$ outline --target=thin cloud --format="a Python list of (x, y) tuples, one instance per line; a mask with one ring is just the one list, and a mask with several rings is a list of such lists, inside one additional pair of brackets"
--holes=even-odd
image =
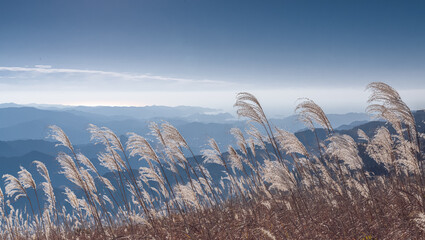
[(50, 65), (35, 65), (36, 68), (40, 68), (49, 69), (53, 67)]
[(0, 71), (19, 72), (37, 73), (48, 74), (60, 73), (69, 74), (84, 74), (99, 75), (135, 81), (142, 80), (154, 80), (170, 82), (197, 84), (219, 84), (221, 85), (230, 83), (224, 81), (208, 80), (205, 79), (201, 80), (183, 78), (169, 77), (156, 75), (138, 74), (125, 73), (108, 71), (92, 70), (79, 69), (61, 68), (53, 68), (49, 65), (35, 65), (35, 67), (0, 67)]

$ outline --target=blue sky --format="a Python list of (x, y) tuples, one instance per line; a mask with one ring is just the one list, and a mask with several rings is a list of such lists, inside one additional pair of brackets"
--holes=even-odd
[(130, 1), (126, 0), (54, 1), (0, 1), (0, 102), (100, 105), (198, 105), (218, 108), (231, 111), (235, 95), (238, 91), (249, 91), (256, 94), (270, 112), (283, 115), (292, 113), (297, 97), (311, 97), (329, 112), (363, 111), (368, 94), (364, 92), (365, 85), (372, 81), (383, 81), (393, 85), (412, 108), (424, 108), (425, 101), (425, 1), (349, 1), (302, 1), (236, 1), (172, 0)]

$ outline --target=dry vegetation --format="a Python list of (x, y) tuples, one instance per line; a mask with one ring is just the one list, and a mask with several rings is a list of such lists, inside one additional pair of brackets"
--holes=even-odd
[[(72, 183), (72, 188), (83, 193), (79, 197), (70, 188), (66, 188), (66, 202), (56, 202), (48, 171), (42, 162), (36, 162), (39, 172), (46, 181), (36, 184), (30, 172), (22, 168), (17, 177), (5, 174), (5, 196), (0, 192), (1, 229), (0, 236), (4, 239), (69, 239), (73, 238), (86, 239), (370, 239), (423, 239), (425, 235), (425, 210), (424, 167), (421, 150), (421, 139), (425, 136), (417, 131), (413, 114), (394, 89), (383, 83), (370, 83), (367, 88), (371, 91), (368, 111), (385, 120), (396, 131), (393, 135), (385, 126), (377, 129), (375, 135), (370, 138), (360, 130), (361, 141), (356, 143), (350, 136), (336, 134), (322, 109), (311, 100), (303, 99), (295, 109), (300, 118), (315, 134), (317, 125), (327, 130), (328, 138), (324, 142), (317, 139), (317, 154), (312, 154), (293, 134), (274, 127), (269, 123), (258, 100), (249, 93), (238, 93), (236, 104), (238, 115), (248, 118), (252, 124), (245, 134), (239, 128), (231, 131), (237, 142), (237, 149), (230, 146), (223, 152), (214, 140), (210, 139), (209, 148), (203, 151), (204, 162), (195, 157), (185, 140), (174, 126), (167, 123), (159, 125), (152, 123), (150, 129), (159, 142), (155, 146), (139, 135), (130, 132), (128, 142), (124, 145), (114, 133), (107, 128), (89, 127), (94, 142), (105, 145), (105, 151), (99, 155), (100, 164), (112, 172), (117, 184), (100, 175), (94, 164), (81, 153), (76, 152), (66, 134), (59, 127), (51, 126), (52, 137), (69, 149), (67, 153), (59, 153), (57, 158), (62, 168), (62, 172)], [(380, 176), (366, 170), (358, 149), (361, 144), (369, 156), (386, 169), (387, 174)], [(224, 176), (218, 185), (211, 177), (206, 164), (220, 164), (224, 170)], [(149, 167), (140, 168), (137, 173), (131, 167), (130, 157), (136, 157), (148, 163)], [(19, 198), (28, 198), (30, 209), (14, 209), (13, 201)], [(32, 203), (28, 195), (28, 191), (35, 191), (38, 200)], [(193, 161), (188, 161), (188, 156), (193, 157)]]

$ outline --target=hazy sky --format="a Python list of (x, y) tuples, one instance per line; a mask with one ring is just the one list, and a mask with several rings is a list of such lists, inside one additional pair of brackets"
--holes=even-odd
[(256, 94), (268, 112), (285, 115), (292, 112), (298, 97), (310, 97), (330, 113), (364, 110), (368, 94), (363, 90), (370, 81), (384, 81), (399, 90), (403, 98), (414, 109), (425, 108), (425, 1), (354, 0), (350, 1), (296, 0), (292, 1), (172, 0), (108, 0), (38, 1), (0, 0), (0, 102), (68, 104), (79, 105), (195, 105), (212, 107), (232, 111), (235, 95), (238, 91), (249, 91)]

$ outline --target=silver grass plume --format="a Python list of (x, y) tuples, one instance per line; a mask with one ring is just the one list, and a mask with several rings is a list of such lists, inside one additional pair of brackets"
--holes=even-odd
[(213, 190), (208, 187), (209, 186), (213, 185), (212, 179), (212, 175), (211, 177), (209, 170), (202, 165), (199, 165), (199, 166), (195, 168), (199, 171), (203, 171), (205, 175), (205, 178), (201, 177), (199, 177), (199, 178), (200, 183), (204, 186), (204, 188), (207, 192), (211, 194), (214, 193), (211, 191)]
[(265, 124), (267, 120), (263, 110), (257, 98), (253, 95), (249, 93), (245, 92), (241, 92), (237, 94), (236, 98), (236, 102), (233, 107), (237, 107), (237, 112), (238, 116), (246, 117), (250, 119), (250, 121), (253, 121), (263, 125)]
[(105, 184), (107, 188), (113, 192), (116, 190), (115, 188), (109, 180), (109, 179), (105, 177), (99, 176), (99, 177), (104, 184)]
[(208, 184), (211, 184), (211, 182), (202, 177), (199, 177), (199, 179), (200, 185), (201, 183), (207, 193), (210, 194), (212, 194), (212, 191), (209, 187), (208, 189)]
[(83, 189), (85, 189), (84, 184), (79, 171), (73, 159), (68, 155), (64, 153), (59, 153), (57, 159), (60, 164), (62, 168), (62, 170), (60, 173), (64, 174), (66, 178), (79, 187)]
[(52, 230), (50, 226), (52, 226), (51, 218), (50, 217), (50, 213), (48, 209), (45, 209), (43, 212), (42, 217), (42, 221), (46, 223), (45, 231), (45, 235), (48, 236), (45, 238), (49, 239), (48, 235), (49, 237), (51, 234), (51, 230)]
[(212, 184), (212, 177), (208, 169), (203, 165), (199, 165), (196, 169), (199, 171), (203, 171), (205, 175), (206, 179), (210, 184), (211, 186)]
[(68, 148), (72, 151), (74, 151), (74, 149), (68, 137), (63, 130), (59, 127), (55, 125), (51, 125), (53, 126), (49, 126), (50, 132), (49, 136), (59, 142), (61, 143), (55, 146), (62, 145)]
[(229, 157), (228, 157), (231, 164), (231, 166), (233, 170), (237, 169), (241, 171), (243, 170), (243, 167), (242, 158), (231, 145), (230, 147), (229, 145), (228, 149)]
[(219, 147), (216, 141), (214, 140), (216, 139), (211, 139), (213, 138), (209, 139), (209, 145), (217, 154), (221, 154), (220, 148)]
[(44, 163), (43, 163), (39, 161), (33, 161), (34, 164), (35, 162), (38, 171), (46, 181), (41, 184), (46, 197), (49, 204), (49, 208), (50, 212), (54, 207), (55, 209), (56, 200), (51, 181), (48, 170)]
[(212, 163), (220, 165), (223, 165), (223, 163), (221, 159), (221, 152), (216, 141), (214, 139), (210, 138), (208, 142), (211, 149), (205, 149), (201, 151), (205, 163)]
[(174, 174), (178, 174), (179, 172), (177, 166), (178, 163), (173, 159), (170, 161), (166, 161), (165, 159), (165, 161), (167, 164), (166, 168), (173, 172)]
[(161, 131), (157, 123), (153, 122), (152, 121), (149, 125), (149, 127), (151, 130), (151, 134), (156, 137), (159, 142), (161, 143), (168, 158), (172, 161), (174, 160), (172, 153), (169, 148), (166, 140), (161, 132)]
[(111, 153), (101, 153), (99, 154), (98, 155), (98, 159), (101, 165), (111, 171), (123, 171), (123, 166), (121, 162), (115, 161), (115, 160)]
[[(143, 183), (146, 183), (144, 184), (149, 185), (149, 180), (144, 174), (139, 174), (139, 178), (138, 183), (139, 186), (143, 186)], [(140, 171), (138, 172), (140, 173)]]
[[(168, 157), (171, 159), (176, 158), (178, 161), (179, 166), (185, 169), (186, 167), (185, 163), (187, 163), (187, 160), (182, 151), (182, 147), (190, 150), (190, 149), (186, 141), (177, 129), (173, 126), (167, 122), (163, 122), (165, 123), (161, 124), (162, 129), (162, 133), (161, 134), (162, 138), (161, 142), (165, 141), (165, 146), (167, 155), (171, 155)], [(173, 162), (174, 164), (174, 160), (172, 160)]]
[(201, 151), (202, 155), (203, 158), (205, 163), (212, 163), (220, 165), (223, 165), (222, 160), (221, 162), (220, 157), (214, 150), (210, 149), (205, 149)]
[[(131, 193), (132, 197), (134, 197), (134, 199), (139, 198), (138, 196), (138, 192), (137, 194), (136, 190), (132, 184), (126, 183), (127, 190)], [(135, 200), (134, 203), (136, 205), (140, 204), (139, 203), (139, 202)]]
[(19, 180), (15, 177), (9, 174), (2, 175), (5, 180), (5, 192), (9, 198), (10, 197), (16, 196), (14, 198), (14, 201), (18, 200), (19, 198), (27, 196), (26, 195), (26, 191), (24, 187)]
[(159, 171), (155, 170), (157, 169), (153, 167), (152, 168), (140, 167), (139, 171), (141, 176), (143, 176), (149, 181), (153, 181), (158, 183), (161, 189), (162, 194), (166, 197), (168, 197), (168, 192), (166, 189), (164, 180), (160, 174)]
[(166, 140), (171, 140), (176, 143), (180, 146), (187, 148), (189, 148), (189, 147), (186, 141), (180, 133), (174, 126), (167, 122), (165, 122), (161, 124), (161, 126), (163, 130), (163, 134)]
[(86, 214), (85, 213), (86, 217), (90, 217), (94, 215), (89, 205), (85, 199), (76, 199), (78, 200), (78, 204), (81, 210), (84, 210)]
[(155, 161), (156, 163), (161, 164), (159, 158), (154, 150), (146, 139), (137, 134), (133, 133), (128, 133), (129, 137), (127, 143), (127, 148), (130, 152), (130, 156), (140, 156), (141, 158), (146, 160), (151, 167), (152, 165), (151, 161)]
[(108, 204), (112, 207), (110, 208), (114, 208), (114, 205), (110, 198), (106, 195), (104, 195), (102, 196), (104, 201), (108, 203), (110, 203)]
[(232, 178), (234, 179), (233, 181), (241, 191), (242, 193), (246, 194), (251, 195), (251, 193), (246, 191), (249, 190), (245, 187), (247, 184), (246, 178), (242, 175), (240, 177), (236, 177)]
[(401, 170), (403, 170), (406, 176), (408, 173), (412, 173), (419, 174), (420, 172), (420, 168), (416, 159), (414, 152), (416, 145), (409, 141), (405, 140), (402, 140), (396, 147), (396, 153), (397, 157), (396, 161), (398, 165), (402, 167)]
[(286, 168), (282, 166), (282, 164), (277, 161), (273, 161), (265, 160), (264, 162), (263, 175), (263, 180), (271, 184), (270, 188), (272, 189), (276, 189), (281, 191), (285, 191), (290, 190), (296, 187), (296, 181), (292, 173)]
[(53, 187), (50, 182), (42, 182), (41, 185), (45, 194), (45, 195), (47, 198), (47, 202), (49, 203), (48, 208), (51, 211), (55, 208), (56, 200)]
[[(115, 134), (115, 133), (108, 128), (104, 127), (100, 128), (95, 125), (90, 124), (88, 129), (91, 134), (91, 140), (95, 142), (95, 144), (102, 143), (106, 148), (107, 154), (101, 156), (101, 158), (105, 157), (105, 159), (99, 159), (100, 161), (104, 160), (105, 167), (109, 169), (115, 169), (115, 171), (120, 171), (122, 167), (128, 168), (125, 163), (117, 152), (118, 151), (124, 152), (125, 150), (119, 138)], [(112, 160), (119, 163), (112, 163)]]
[[(177, 162), (176, 163), (175, 156), (175, 155), (161, 132), (161, 131), (157, 123), (153, 122), (149, 123), (149, 127), (151, 130), (151, 135), (155, 136), (157, 139), (161, 144), (165, 153), (166, 157), (164, 160), (167, 164), (169, 168), (173, 173), (178, 174), (177, 164), (183, 167), (185, 166), (183, 165), (181, 161)], [(175, 145), (177, 144), (172, 144)]]
[(174, 190), (178, 202), (185, 202), (185, 203), (194, 207), (199, 207), (200, 205), (198, 201), (197, 200), (196, 194), (189, 185), (189, 184), (184, 185), (182, 184), (177, 184), (174, 186)]
[(150, 189), (158, 195), (153, 195), (153, 196), (155, 199), (155, 201), (159, 202), (157, 196), (159, 196), (162, 194), (160, 192), (156, 187), (150, 186)]
[(316, 160), (317, 164), (314, 165), (320, 170), (321, 175), (321, 179), (324, 181), (325, 185), (326, 185), (334, 189), (341, 195), (343, 194), (342, 188), (340, 186), (332, 177), (328, 171), (320, 161), (319, 162), (316, 156)]
[(95, 141), (95, 144), (101, 143), (107, 147), (108, 148), (109, 147), (115, 150), (120, 150), (122, 147), (121, 142), (120, 142), (118, 137), (108, 128), (104, 127), (100, 128), (97, 126), (93, 124), (89, 124), (89, 128), (88, 129), (91, 134), (91, 141)]
[[(368, 100), (368, 103), (376, 103), (371, 105), (366, 109), (373, 112), (375, 110), (374, 106), (377, 105), (384, 107), (383, 109), (387, 109), (391, 112), (395, 113), (402, 121), (404, 123), (411, 127), (415, 127), (415, 120), (413, 115), (410, 109), (402, 100), (400, 96), (396, 90), (390, 86), (382, 82), (373, 82), (368, 84), (366, 88), (367, 90), (371, 90), (372, 92)], [(381, 115), (382, 111), (379, 111), (377, 113)]]
[(293, 153), (298, 153), (308, 157), (308, 153), (305, 147), (294, 134), (281, 129), (276, 128), (277, 132), (278, 133), (276, 137), (279, 143), (281, 148), (287, 152), (292, 154)]
[(402, 121), (397, 114), (393, 111), (387, 108), (386, 106), (378, 104), (372, 104), (368, 106), (367, 111), (370, 113), (379, 113), (374, 117), (376, 118), (380, 118), (384, 119), (391, 124), (391, 125), (395, 130), (399, 139), (404, 139), (403, 129), (402, 125)]
[(333, 129), (330, 122), (321, 107), (316, 104), (313, 100), (306, 98), (302, 98), (303, 101), (296, 106), (295, 111), (298, 115), (299, 120), (305, 123), (307, 127), (309, 127), (312, 131), (314, 128), (314, 122), (318, 123), (319, 125), (328, 131), (328, 133), (332, 132), (334, 130)]
[[(143, 198), (147, 200), (148, 202), (152, 202), (153, 200), (150, 194), (144, 189), (142, 189), (142, 194)], [(138, 203), (135, 199), (133, 200), (134, 204), (136, 204), (137, 206)], [(134, 199), (134, 196), (133, 197)]]
[[(97, 204), (101, 205), (101, 203), (98, 195), (94, 193), (92, 193), (91, 196), (93, 200), (92, 201), (97, 203)], [(96, 210), (91, 210), (93, 214)], [(83, 199), (84, 201), (86, 200), (84, 199)]]
[(24, 188), (33, 188), (35, 191), (36, 187), (36, 184), (33, 178), (31, 173), (21, 166), (20, 169), (22, 169), (18, 172), (18, 176), (19, 180)]
[(253, 138), (249, 138), (247, 141), (248, 145), (251, 150), (252, 153), (255, 159), (256, 155), (255, 146), (256, 146), (255, 144), (255, 140)]
[(201, 183), (197, 181), (193, 181), (193, 184), (195, 193), (196, 193), (200, 196), (205, 196), (203, 197), (209, 198), (209, 196), (208, 195), (204, 195), (204, 191), (202, 189)]
[(239, 128), (232, 128), (230, 131), (230, 132), (234, 137), (237, 141), (237, 144), (239, 148), (245, 155), (246, 156), (248, 156), (247, 143), (245, 138), (242, 132)]
[(330, 137), (329, 140), (330, 142), (328, 146), (327, 152), (330, 156), (343, 161), (350, 167), (348, 168), (355, 170), (363, 168), (363, 162), (359, 156), (356, 142), (349, 136), (344, 134), (345, 135), (335, 135)]
[(124, 152), (125, 149), (121, 142), (120, 138), (111, 130), (109, 129), (110, 128), (102, 127), (102, 129), (104, 133), (107, 137), (112, 145), (114, 149), (117, 149), (123, 152)]
[(149, 125), (151, 132), (151, 134), (156, 137), (159, 142), (164, 146), (168, 145), (167, 144), (163, 136), (162, 135), (161, 131), (157, 123), (153, 122), (149, 123)]
[(78, 153), (77, 156), (78, 161), (88, 168), (90, 170), (93, 172), (97, 172), (96, 168), (92, 162), (84, 155), (80, 153)]
[(9, 214), (9, 216), (14, 215), (12, 214), (16, 211), (15, 210), (13, 206), (10, 202), (10, 200), (7, 200), (6, 203), (7, 207), (10, 209)]
[(369, 143), (370, 139), (364, 131), (360, 129), (358, 129), (357, 133), (359, 137), (359, 140), (363, 140)]
[(184, 154), (179, 146), (173, 142), (174, 143), (167, 145), (170, 147), (170, 151), (173, 157), (175, 157), (175, 160), (176, 158), (178, 162), (180, 167), (185, 168), (186, 168), (185, 164), (183, 163), (187, 163), (187, 160)]
[(97, 190), (94, 179), (90, 173), (85, 169), (80, 169), (80, 174), (82, 179), (85, 183), (88, 188), (88, 191), (89, 189), (91, 193), (96, 193), (97, 191)]
[[(257, 128), (252, 125), (250, 125), (250, 128), (246, 131), (248, 135), (252, 136), (254, 144), (258, 146), (262, 149), (266, 149), (266, 143), (269, 142), (267, 137), (263, 136), (263, 135)], [(254, 148), (251, 149), (255, 149), (255, 146)]]
[(393, 148), (393, 141), (391, 137), (391, 135), (387, 128), (383, 127), (380, 127), (376, 132), (376, 133), (368, 145), (366, 149), (366, 150), (370, 157), (374, 159), (377, 163), (381, 163), (388, 170), (390, 170), (390, 166), (394, 163)]
[(51, 183), (51, 181), (49, 173), (47, 168), (44, 163), (43, 163), (39, 161), (33, 161), (34, 164), (36, 164), (36, 167), (41, 176), (42, 176), (46, 181)]

